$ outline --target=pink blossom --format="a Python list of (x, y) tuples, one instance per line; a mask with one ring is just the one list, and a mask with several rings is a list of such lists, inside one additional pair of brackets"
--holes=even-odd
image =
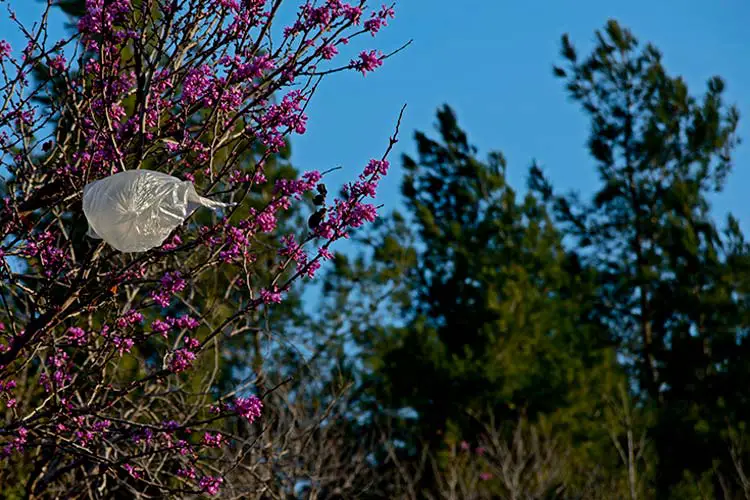
[(173, 354), (169, 366), (170, 371), (175, 373), (179, 373), (191, 368), (192, 362), (196, 359), (196, 355), (188, 349), (177, 349)]
[(183, 456), (186, 456), (190, 454), (192, 450), (189, 444), (184, 440), (178, 440), (175, 445), (175, 447), (179, 450), (179, 454)]
[(184, 79), (182, 93), (183, 101), (188, 105), (194, 103), (212, 90), (214, 74), (210, 66), (206, 65), (200, 66), (202, 67), (190, 69)]
[(174, 325), (181, 329), (194, 329), (200, 326), (200, 322), (194, 318), (188, 315), (183, 316), (179, 317), (174, 320)]
[(125, 353), (129, 353), (134, 345), (133, 339), (125, 337), (117, 336), (112, 337), (112, 341), (121, 356)]
[(327, 260), (331, 260), (335, 257), (334, 256), (327, 248), (323, 247), (319, 248), (318, 253), (323, 259)]
[(154, 300), (158, 304), (163, 308), (168, 307), (171, 301), (171, 296), (185, 289), (186, 283), (179, 271), (165, 273), (160, 282), (160, 287), (156, 290), (152, 291), (150, 295)]
[(116, 320), (116, 324), (118, 328), (123, 329), (134, 324), (141, 322), (143, 319), (143, 315), (139, 312), (133, 309), (130, 309), (122, 316)]
[(129, 464), (124, 464), (123, 467), (129, 474), (129, 475), (135, 479), (139, 479), (141, 478), (141, 474), (136, 468)]
[(56, 57), (51, 60), (50, 64), (50, 68), (55, 71), (60, 72), (64, 71), (67, 63), (66, 58), (62, 54), (58, 54)]
[(187, 349), (193, 350), (197, 350), (200, 346), (200, 341), (194, 338), (192, 338), (188, 336), (186, 336), (184, 340), (185, 345)]
[(171, 330), (171, 325), (167, 322), (161, 320), (161, 319), (157, 319), (152, 322), (151, 327), (153, 332), (160, 334), (166, 338), (167, 333)]
[(179, 469), (178, 469), (176, 474), (180, 477), (182, 478), (189, 479), (193, 480), (196, 479), (196, 472), (194, 468), (190, 467), (187, 468)]
[(273, 231), (276, 227), (276, 218), (272, 213), (264, 212), (259, 214), (257, 218), (257, 223), (259, 227), (262, 232), (269, 232)]
[(87, 341), (87, 335), (85, 331), (81, 328), (77, 327), (72, 327), (68, 329), (67, 334), (68, 340), (73, 344), (80, 346), (85, 345)]
[[(161, 248), (164, 251), (171, 251), (177, 248), (183, 243), (179, 235), (174, 235), (170, 241), (164, 243)], [(174, 148), (175, 151), (179, 146), (171, 143), (164, 144), (167, 149)]]
[(248, 420), (249, 423), (253, 423), (257, 418), (260, 418), (263, 406), (262, 401), (256, 396), (253, 395), (247, 398), (236, 398), (231, 405), (232, 410), (240, 416)]
[(214, 496), (218, 494), (220, 487), (224, 480), (220, 477), (205, 476), (199, 481), (199, 486), (207, 495)]
[(265, 304), (278, 303), (282, 303), (282, 295), (275, 286), (271, 289), (261, 289), (260, 294), (262, 300)]
[(0, 40), (0, 62), (9, 57), (11, 53), (11, 48), (10, 44), (6, 41), (4, 40)]
[(370, 51), (362, 51), (359, 56), (359, 60), (352, 60), (350, 63), (350, 67), (359, 71), (365, 76), (368, 72), (372, 72), (383, 64), (383, 54), (374, 50)]
[(368, 178), (375, 182), (387, 174), (390, 164), (387, 160), (381, 160), (371, 159), (368, 164), (365, 168), (359, 178), (364, 181)]
[(203, 444), (207, 446), (216, 448), (220, 447), (223, 441), (223, 436), (217, 433), (213, 434), (206, 432), (203, 437)]
[(322, 57), (327, 60), (333, 59), (338, 53), (338, 49), (334, 46), (336, 45), (329, 44), (322, 46), (321, 53)]
[(16, 432), (16, 437), (9, 443), (4, 446), (0, 455), (5, 457), (10, 456), (14, 452), (22, 452), (24, 449), (27, 442), (28, 430), (24, 427), (19, 427)]

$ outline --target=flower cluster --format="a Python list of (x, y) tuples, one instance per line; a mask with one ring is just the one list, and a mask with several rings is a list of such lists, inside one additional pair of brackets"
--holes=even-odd
[(389, 19), (395, 18), (395, 9), (391, 6), (389, 7), (384, 5), (378, 12), (372, 12), (371, 16), (363, 25), (364, 29), (370, 32), (374, 36), (385, 26), (387, 26)]
[(359, 54), (359, 58), (351, 60), (350, 67), (353, 68), (362, 73), (363, 76), (366, 76), (368, 72), (371, 72), (383, 65), (383, 53), (373, 50), (368, 51), (363, 51)]
[(172, 296), (184, 290), (187, 282), (183, 279), (180, 271), (167, 272), (160, 280), (160, 286), (158, 289), (151, 292), (151, 296), (157, 304), (164, 308), (168, 307), (171, 301)]
[(206, 476), (199, 481), (199, 486), (203, 492), (209, 495), (213, 496), (217, 495), (224, 480), (220, 477)]
[(19, 452), (23, 451), (28, 439), (28, 430), (24, 427), (20, 427), (15, 432), (16, 436), (8, 443), (2, 448), (2, 452), (0, 452), (0, 456), (5, 457), (10, 456), (14, 452)]
[(261, 416), (263, 406), (262, 402), (258, 397), (253, 395), (247, 398), (236, 398), (231, 405), (230, 409), (240, 416), (244, 418), (250, 423), (252, 423)]
[(375, 198), (378, 183), (387, 172), (389, 167), (389, 161), (384, 160), (371, 160), (360, 175), (358, 181), (346, 185), (342, 191), (344, 198), (336, 200), (332, 209), (328, 211), (328, 218), (317, 227), (316, 232), (318, 236), (328, 239), (348, 238), (348, 228), (357, 228), (369, 222), (373, 222), (377, 216), (377, 209), (373, 204), (361, 202), (365, 198)]
[(171, 372), (178, 373), (185, 371), (192, 367), (192, 364), (196, 357), (195, 353), (185, 347), (174, 351), (169, 364), (169, 369)]
[(152, 331), (166, 337), (171, 330), (175, 328), (182, 330), (189, 329), (195, 329), (200, 325), (199, 321), (189, 315), (185, 315), (175, 318), (168, 316), (163, 320), (159, 319), (154, 320), (151, 325)]

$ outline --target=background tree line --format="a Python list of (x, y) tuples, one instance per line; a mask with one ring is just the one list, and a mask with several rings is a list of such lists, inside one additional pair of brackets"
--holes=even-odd
[(581, 56), (566, 35), (561, 42), (561, 64), (552, 68), (570, 97), (590, 119), (588, 147), (599, 186), (590, 198), (557, 192), (536, 164), (530, 168), (524, 196), (506, 183), (506, 163), (500, 151), (481, 159), (448, 105), (437, 112), (437, 136), (416, 132), (417, 157), (404, 156), (402, 190), (405, 209), (379, 221), (374, 229), (358, 235), (359, 254), (339, 255), (325, 282), (322, 313), (312, 320), (321, 333), (339, 323), (342, 341), (356, 346), (346, 358), (355, 368), (357, 418), (349, 422), (353, 439), (369, 441), (373, 432), (389, 435), (374, 452), (387, 496), (473, 498), (750, 498), (750, 483), (746, 477), (748, 400), (748, 247), (736, 217), (720, 221), (712, 214), (708, 197), (722, 190), (732, 166), (739, 112), (723, 100), (724, 81), (714, 76), (702, 93), (691, 93), (682, 79), (667, 73), (657, 47), (641, 43), (614, 20), (597, 33), (592, 53)]

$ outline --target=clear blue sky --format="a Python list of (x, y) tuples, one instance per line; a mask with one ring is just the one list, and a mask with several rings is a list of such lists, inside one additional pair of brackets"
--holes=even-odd
[[(591, 193), (597, 178), (585, 147), (589, 123), (575, 104), (568, 101), (561, 82), (552, 76), (551, 66), (559, 61), (559, 37), (567, 31), (582, 55), (593, 45), (594, 32), (612, 17), (631, 30), (641, 42), (651, 41), (663, 52), (666, 70), (683, 76), (694, 93), (705, 90), (705, 81), (715, 73), (726, 79), (728, 100), (737, 104), (742, 115), (740, 133), (746, 142), (737, 151), (735, 169), (725, 193), (716, 199), (715, 208), (723, 215), (729, 209), (739, 217), (747, 233), (750, 228), (750, 97), (750, 2), (743, 0), (712, 1), (686, 0), (622, 0), (530, 1), (472, 0), (411, 0), (398, 2), (396, 18), (375, 42), (387, 50), (413, 37), (414, 44), (366, 78), (354, 74), (338, 75), (325, 83), (310, 108), (309, 133), (294, 142), (294, 155), (301, 166), (339, 163), (353, 168), (381, 150), (402, 102), (408, 103), (403, 139), (396, 152), (411, 152), (413, 129), (432, 130), (436, 108), (445, 102), (451, 105), (479, 150), (501, 149), (508, 159), (510, 182), (521, 190), (525, 185), (526, 170), (533, 158), (541, 162), (557, 187)], [(392, 207), (398, 197), (399, 171), (395, 170), (379, 194), (380, 202)]]
[[(402, 103), (408, 104), (400, 142), (392, 158), (413, 150), (413, 130), (432, 130), (436, 108), (445, 102), (453, 106), (471, 139), (483, 153), (491, 149), (503, 150), (509, 162), (510, 181), (522, 190), (528, 165), (535, 158), (542, 163), (557, 187), (590, 193), (597, 180), (585, 148), (588, 125), (580, 110), (568, 101), (561, 82), (552, 77), (551, 65), (559, 61), (559, 36), (567, 31), (582, 54), (591, 46), (594, 32), (611, 17), (632, 30), (641, 42), (652, 41), (663, 53), (667, 71), (684, 76), (694, 93), (704, 90), (706, 80), (715, 73), (726, 79), (728, 100), (737, 104), (742, 116), (740, 134), (747, 141), (737, 151), (736, 166), (726, 191), (714, 203), (720, 215), (730, 210), (739, 217), (747, 233), (750, 228), (750, 207), (747, 202), (750, 176), (750, 3), (745, 0), (648, 0), (504, 1), (500, 0), (401, 0), (397, 5), (397, 17), (376, 39), (364, 38), (350, 49), (379, 48), (388, 52), (413, 37), (414, 43), (367, 78), (355, 73), (333, 74), (321, 87), (309, 108), (308, 134), (293, 138), (293, 156), (299, 169), (326, 168), (337, 165), (346, 167), (332, 179), (337, 183), (352, 178), (369, 158), (381, 155)], [(379, 192), (379, 202), (394, 208), (400, 203), (399, 189), (400, 171), (396, 160), (394, 170)], [(31, 0), (9, 0), (23, 19), (31, 19), (40, 6)], [(9, 33), (7, 21), (0, 20), (0, 38), (18, 39)]]

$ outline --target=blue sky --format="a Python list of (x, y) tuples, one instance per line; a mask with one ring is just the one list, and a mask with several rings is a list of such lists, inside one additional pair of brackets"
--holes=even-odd
[[(727, 99), (737, 104), (743, 117), (739, 133), (747, 141), (737, 151), (735, 169), (726, 191), (715, 200), (716, 213), (723, 215), (729, 210), (739, 217), (746, 231), (750, 228), (750, 210), (747, 193), (750, 183), (750, 35), (747, 28), (750, 17), (750, 2), (735, 0), (709, 2), (693, 0), (625, 1), (483, 1), (411, 0), (398, 3), (396, 18), (375, 42), (385, 50), (399, 46), (404, 40), (415, 39), (408, 49), (387, 62), (381, 70), (364, 78), (355, 74), (337, 75), (325, 83), (310, 107), (309, 133), (294, 142), (294, 155), (301, 167), (339, 163), (354, 168), (382, 149), (402, 103), (408, 104), (401, 142), (395, 152), (411, 152), (413, 129), (432, 130), (437, 106), (448, 102), (457, 112), (459, 120), (481, 152), (499, 148), (508, 157), (510, 182), (520, 190), (524, 187), (527, 168), (534, 157), (541, 162), (557, 187), (589, 193), (597, 184), (595, 170), (585, 148), (588, 122), (576, 105), (568, 101), (562, 82), (552, 77), (551, 66), (559, 61), (559, 37), (567, 31), (582, 55), (593, 45), (594, 31), (613, 18), (632, 31), (641, 42), (651, 41), (662, 51), (667, 71), (683, 76), (694, 94), (704, 91), (707, 78), (718, 73), (727, 82)], [(380, 192), (380, 202), (393, 207), (398, 198), (399, 170), (395, 169)], [(353, 175), (352, 170), (341, 175)]]
[[(526, 171), (532, 159), (538, 159), (559, 189), (577, 189), (586, 195), (597, 185), (593, 164), (585, 151), (588, 123), (576, 105), (568, 101), (561, 82), (552, 77), (551, 66), (559, 60), (559, 38), (567, 31), (582, 55), (591, 47), (594, 34), (611, 17), (632, 30), (642, 42), (651, 41), (662, 51), (668, 72), (683, 75), (695, 95), (705, 88), (705, 81), (715, 73), (726, 79), (728, 100), (737, 104), (742, 116), (740, 134), (748, 143), (741, 145), (736, 154), (736, 166), (726, 191), (714, 200), (718, 215), (731, 211), (739, 217), (746, 231), (750, 230), (750, 208), (746, 202), (750, 176), (750, 38), (747, 31), (750, 3), (744, 0), (702, 1), (696, 0), (560, 1), (446, 0), (402, 0), (397, 3), (397, 17), (376, 39), (364, 38), (350, 49), (377, 48), (387, 52), (414, 38), (414, 44), (387, 62), (380, 70), (363, 78), (359, 73), (334, 74), (324, 82), (309, 107), (308, 134), (293, 138), (293, 157), (299, 169), (324, 169), (341, 164), (345, 169), (335, 173), (331, 181), (342, 182), (355, 176), (369, 158), (381, 156), (402, 104), (408, 104), (400, 142), (393, 153), (394, 169), (381, 188), (378, 201), (388, 208), (399, 206), (399, 154), (413, 151), (413, 130), (432, 130), (437, 107), (446, 102), (456, 109), (460, 122), (483, 154), (492, 149), (502, 150), (508, 159), (510, 181), (516, 188), (523, 189)], [(40, 6), (30, 0), (9, 0), (23, 20), (33, 19)], [(17, 40), (5, 19), (0, 21), (0, 38)]]

